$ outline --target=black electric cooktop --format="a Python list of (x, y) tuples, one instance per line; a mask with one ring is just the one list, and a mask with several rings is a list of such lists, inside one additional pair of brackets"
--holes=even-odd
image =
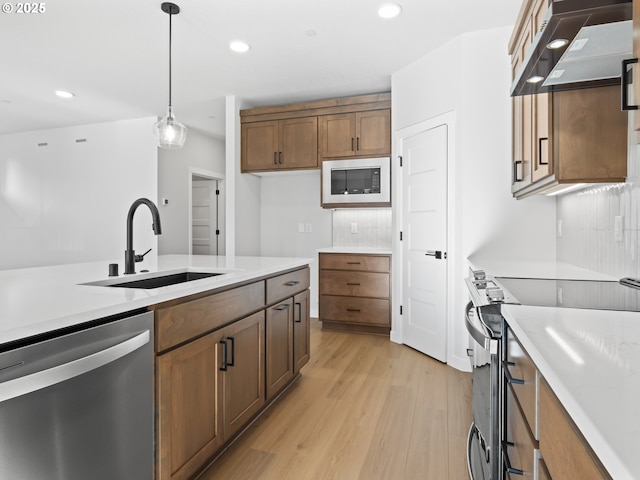
[(496, 281), (510, 294), (514, 303), (518, 303), (523, 305), (591, 309), (630, 311), (640, 311), (640, 289), (629, 286), (617, 281), (563, 280), (515, 278), (505, 277), (495, 277)]

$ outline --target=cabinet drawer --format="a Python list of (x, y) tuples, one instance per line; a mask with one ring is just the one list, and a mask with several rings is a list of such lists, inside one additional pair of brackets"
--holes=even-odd
[(555, 479), (573, 478), (578, 479), (611, 479), (595, 456), (573, 422), (568, 416), (545, 381), (540, 381), (540, 450), (551, 477)]
[(390, 287), (389, 284), (389, 273), (358, 272), (325, 270), (320, 270), (320, 294), (367, 297), (389, 298)]
[[(533, 476), (535, 460), (535, 441), (533, 438), (523, 414), (519, 407), (514, 395), (513, 389), (508, 386), (506, 388), (506, 418), (505, 433), (506, 437), (505, 466), (508, 464), (511, 468), (523, 471), (525, 477), (529, 476)], [(507, 473), (507, 478), (523, 478), (518, 474), (511, 475)]]
[(254, 283), (176, 305), (156, 310), (155, 315), (156, 341), (156, 351), (160, 352), (174, 346), (213, 330), (258, 310), (265, 306), (265, 285), (263, 280)]
[(320, 269), (350, 270), (359, 271), (386, 272), (390, 271), (390, 256), (363, 255), (343, 254), (334, 254), (320, 253), (319, 264)]
[(539, 439), (537, 416), (537, 371), (535, 366), (509, 328), (507, 335), (506, 357), (507, 361), (506, 371), (507, 380), (511, 385), (527, 421), (534, 438)]
[(320, 312), (321, 320), (326, 321), (335, 321), (348, 323), (390, 326), (390, 304), (388, 299), (367, 299), (355, 297), (346, 297), (327, 295), (321, 295), (320, 300)]
[(266, 292), (267, 304), (272, 304), (309, 288), (310, 280), (309, 268), (303, 268), (305, 269), (298, 270), (271, 278), (266, 280)]

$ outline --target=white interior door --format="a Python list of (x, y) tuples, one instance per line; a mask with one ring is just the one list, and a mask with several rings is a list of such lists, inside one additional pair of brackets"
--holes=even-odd
[(192, 181), (192, 253), (198, 255), (216, 255), (218, 254), (217, 215), (217, 197), (216, 192), (218, 188), (216, 180), (209, 179), (195, 180)]
[(447, 193), (448, 129), (446, 123), (422, 131), (402, 140), (401, 153), (403, 161), (402, 174), (403, 195), (402, 288), (403, 315), (402, 337), (404, 343), (438, 360), (446, 362), (447, 354), (447, 262), (446, 258), (447, 244)]

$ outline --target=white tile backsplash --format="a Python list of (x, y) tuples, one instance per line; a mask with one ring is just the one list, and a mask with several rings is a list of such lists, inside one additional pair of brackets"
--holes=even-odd
[[(333, 246), (344, 247), (364, 247), (391, 248), (392, 240), (392, 210), (389, 208), (376, 208), (372, 209), (337, 209), (333, 211)], [(352, 233), (352, 224), (357, 224), (357, 233)]]

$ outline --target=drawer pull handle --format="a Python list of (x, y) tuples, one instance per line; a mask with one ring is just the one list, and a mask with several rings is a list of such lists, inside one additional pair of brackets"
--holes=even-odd
[(275, 310), (279, 311), (283, 311), (288, 309), (290, 308), (290, 304), (283, 304), (276, 307), (275, 306)]
[(507, 452), (507, 446), (514, 446), (514, 444), (510, 442), (502, 442), (503, 450), (504, 454), (503, 457), (503, 461), (506, 471), (511, 474), (524, 476), (524, 471), (519, 469), (513, 468), (510, 463)]
[[(525, 381), (521, 379), (514, 378), (509, 371), (508, 367), (506, 366), (505, 365), (504, 371), (507, 382), (513, 385), (524, 385)], [(507, 364), (509, 363), (508, 361)]]
[(289, 287), (294, 286), (300, 284), (300, 281), (290, 281), (285, 283), (286, 286), (291, 286)]
[(362, 263), (360, 262), (347, 262), (348, 265), (359, 265)]
[(361, 312), (361, 310), (359, 309), (347, 308), (347, 311), (350, 312)]
[(360, 286), (360, 283), (349, 283), (348, 281), (347, 285), (350, 286)]

